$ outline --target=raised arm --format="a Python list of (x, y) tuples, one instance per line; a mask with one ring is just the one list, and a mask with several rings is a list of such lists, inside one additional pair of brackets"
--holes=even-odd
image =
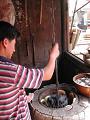
[(45, 81), (46, 80), (50, 80), (54, 72), (55, 66), (55, 62), (57, 58), (59, 55), (59, 46), (57, 42), (52, 49), (50, 54), (48, 63), (44, 68), (44, 75), (43, 80)]

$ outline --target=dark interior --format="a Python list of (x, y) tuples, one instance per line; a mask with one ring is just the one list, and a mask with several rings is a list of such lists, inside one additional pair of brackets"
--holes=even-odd
[(74, 98), (76, 98), (76, 95), (77, 91), (74, 86), (73, 86), (69, 84), (63, 83), (65, 84), (61, 83), (63, 84), (60, 84), (58, 89), (56, 89), (56, 85), (54, 88), (47, 89), (39, 95), (39, 101), (43, 106), (53, 108), (62, 108), (68, 105), (74, 104), (73, 103)]

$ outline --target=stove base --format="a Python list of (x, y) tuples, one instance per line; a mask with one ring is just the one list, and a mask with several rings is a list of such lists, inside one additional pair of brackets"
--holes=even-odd
[(46, 86), (43, 88), (39, 90), (36, 90), (35, 93), (34, 98), (31, 103), (32, 113), (31, 112), (32, 116), (32, 120), (90, 120), (90, 115), (89, 117), (90, 111), (90, 98), (86, 98), (86, 97), (79, 95), (78, 97), (76, 94), (76, 97), (74, 101), (71, 105), (67, 105), (66, 107), (60, 108), (50, 108), (45, 106), (40, 103), (39, 98), (42, 93), (49, 89), (55, 88), (57, 86), (53, 85), (49, 85), (47, 86)]

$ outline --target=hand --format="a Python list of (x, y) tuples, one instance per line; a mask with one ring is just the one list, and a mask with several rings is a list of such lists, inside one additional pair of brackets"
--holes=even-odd
[(29, 95), (27, 95), (27, 101), (30, 102), (31, 102), (34, 97), (34, 93), (29, 93)]
[(58, 43), (55, 43), (55, 44), (52, 49), (50, 55), (50, 59), (54, 59), (55, 60), (59, 55), (59, 47)]
[(44, 73), (43, 80), (50, 80), (53, 74), (55, 67), (55, 61), (56, 59), (59, 55), (59, 47), (58, 43), (55, 43), (55, 44), (51, 51), (50, 56), (48, 63), (44, 68)]

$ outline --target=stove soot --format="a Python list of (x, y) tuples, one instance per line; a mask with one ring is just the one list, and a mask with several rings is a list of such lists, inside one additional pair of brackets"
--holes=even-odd
[(52, 108), (62, 108), (68, 105), (71, 105), (73, 102), (74, 97), (75, 99), (75, 94), (71, 91), (69, 91), (60, 89), (58, 90), (53, 92), (47, 95), (40, 99), (40, 103), (45, 106)]

